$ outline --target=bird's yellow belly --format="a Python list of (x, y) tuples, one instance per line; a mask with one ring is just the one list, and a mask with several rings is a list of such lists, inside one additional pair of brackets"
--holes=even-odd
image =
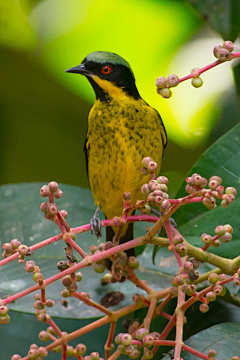
[(150, 176), (141, 175), (141, 162), (144, 157), (149, 156), (158, 163), (158, 171), (160, 170), (163, 147), (161, 138), (159, 121), (152, 109), (143, 102), (135, 105), (124, 102), (121, 104), (112, 102), (109, 107), (102, 103), (96, 103), (92, 109), (89, 116), (89, 122), (88, 139), (86, 144), (88, 151), (88, 171), (90, 184), (96, 205), (102, 204), (102, 209), (108, 219), (122, 214), (123, 206), (123, 194), (128, 190), (131, 194), (131, 204), (134, 204), (138, 199), (142, 199), (141, 186), (150, 180)]

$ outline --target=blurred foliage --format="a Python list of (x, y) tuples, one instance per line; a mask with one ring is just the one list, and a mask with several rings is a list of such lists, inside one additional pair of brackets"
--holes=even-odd
[[(189, 50), (199, 39), (205, 39), (205, 31), (214, 36), (205, 26), (203, 21), (194, 8), (194, 0), (190, 5), (187, 1), (147, 0), (118, 1), (110, 3), (105, 0), (88, 0), (84, 1), (50, 0), (46, 1), (36, 0), (0, 0), (0, 137), (1, 147), (0, 151), (1, 171), (0, 183), (39, 181), (56, 179), (61, 182), (88, 187), (83, 150), (84, 139), (87, 126), (87, 115), (94, 97), (93, 91), (85, 78), (64, 73), (65, 69), (78, 64), (88, 53), (98, 50), (104, 50), (118, 53), (129, 61), (135, 73), (139, 90), (145, 100), (160, 111), (168, 132), (169, 142), (164, 158), (162, 172), (171, 176), (172, 191), (177, 188), (183, 175), (196, 160), (209, 143), (215, 140), (220, 134), (214, 130), (214, 123), (222, 121), (221, 133), (230, 125), (221, 118), (225, 104), (216, 101), (221, 96), (225, 97), (224, 90), (228, 91), (232, 85), (224, 80), (222, 88), (217, 80), (219, 76), (213, 74), (217, 79), (201, 89), (193, 89), (188, 81), (185, 87), (174, 89), (173, 98), (167, 101), (156, 94), (154, 83), (157, 76), (169, 74), (169, 63), (185, 65), (182, 45), (185, 44)], [(200, 65), (190, 58), (196, 51), (186, 55), (188, 68), (181, 67), (179, 71), (175, 66), (170, 69), (180, 76), (185, 75), (193, 66)], [(239, 111), (236, 105), (231, 117), (231, 126), (238, 121)], [(224, 64), (221, 68), (222, 73), (230, 80), (229, 67)], [(199, 50), (199, 56), (211, 52), (211, 48), (207, 45)], [(224, 6), (224, 13), (229, 13), (229, 7)], [(205, 57), (201, 66), (206, 65)], [(210, 53), (209, 62), (213, 58)]]

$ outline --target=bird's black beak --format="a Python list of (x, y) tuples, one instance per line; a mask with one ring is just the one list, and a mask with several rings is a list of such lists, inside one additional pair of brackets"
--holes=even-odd
[(81, 74), (87, 76), (91, 74), (91, 72), (85, 68), (85, 64), (80, 64), (80, 65), (73, 67), (67, 70), (64, 71), (70, 73), (74, 73)]

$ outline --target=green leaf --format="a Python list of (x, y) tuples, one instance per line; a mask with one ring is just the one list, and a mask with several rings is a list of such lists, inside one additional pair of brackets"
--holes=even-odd
[(235, 83), (237, 91), (238, 101), (239, 106), (240, 104), (240, 63), (237, 64), (237, 65), (233, 67), (233, 71)]
[(193, 0), (187, 0), (193, 7), (201, 16), (204, 20), (210, 24), (212, 28), (216, 31), (222, 36), (224, 40), (228, 40), (235, 41), (240, 31), (240, 4), (239, 0), (203, 0), (199, 1)]
[[(220, 360), (224, 360), (229, 359), (234, 356), (239, 355), (240, 341), (239, 334), (240, 336), (240, 324), (236, 323), (223, 323), (204, 330), (188, 339), (185, 344), (206, 355), (210, 349), (215, 349), (217, 353), (216, 358)], [(183, 351), (181, 355), (185, 360), (195, 360), (199, 359), (198, 357), (185, 351)]]
[[(6, 242), (10, 242), (12, 238), (17, 238), (23, 243), (30, 246), (45, 239), (58, 234), (59, 230), (55, 223), (45, 219), (39, 207), (43, 199), (39, 194), (39, 189), (44, 184), (36, 183), (7, 185), (0, 187), (0, 210), (2, 214), (0, 222), (0, 245)], [(90, 191), (73, 186), (60, 184), (60, 188), (63, 192), (63, 197), (56, 202), (60, 209), (64, 209), (68, 211), (69, 226), (74, 227), (89, 223), (96, 208)], [(100, 282), (101, 275), (94, 272), (92, 267), (82, 269), (83, 279), (78, 285), (81, 290), (89, 293), (94, 301), (100, 302), (101, 298), (109, 291), (120, 291), (125, 294), (125, 299), (118, 305), (110, 309), (114, 310), (132, 303), (132, 297), (134, 293), (145, 294), (143, 290), (137, 289), (131, 282), (118, 283), (101, 287)], [(99, 311), (84, 304), (73, 298), (68, 299), (69, 306), (65, 309), (59, 301), (61, 297), (60, 292), (64, 288), (58, 280), (46, 288), (47, 297), (55, 301), (55, 306), (49, 310), (49, 314), (53, 316), (73, 318), (86, 318), (98, 317), (102, 315)], [(24, 264), (20, 264), (16, 261), (4, 265), (1, 270), (0, 297), (16, 293), (35, 284), (32, 279), (32, 274), (24, 271)], [(61, 240), (36, 251), (31, 257), (40, 268), (45, 278), (52, 276), (58, 272), (56, 265), (58, 261), (65, 258), (64, 248), (66, 243)], [(161, 273), (157, 265), (154, 270), (149, 264), (148, 256), (151, 260), (151, 248), (140, 256), (142, 263), (141, 269), (137, 271), (142, 280), (146, 280), (151, 287), (157, 291), (170, 286), (172, 277)], [(88, 232), (77, 235), (76, 242), (88, 253), (91, 244), (97, 245), (106, 239), (104, 233), (102, 239), (97, 239)], [(33, 293), (10, 304), (9, 308), (34, 314), (33, 303)], [(135, 232), (139, 236), (146, 232), (146, 223), (137, 223)], [(76, 256), (79, 261), (80, 256)]]

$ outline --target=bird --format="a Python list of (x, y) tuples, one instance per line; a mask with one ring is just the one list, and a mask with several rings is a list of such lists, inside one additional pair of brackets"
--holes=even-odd
[[(167, 136), (165, 128), (159, 113), (142, 99), (136, 86), (134, 74), (128, 62), (115, 53), (103, 51), (95, 51), (86, 56), (80, 64), (65, 71), (67, 72), (84, 75), (90, 83), (95, 93), (95, 101), (89, 113), (88, 120), (88, 127), (84, 146), (88, 179), (95, 203), (98, 207), (97, 216), (101, 208), (107, 219), (111, 219), (116, 216), (121, 216), (123, 212), (123, 194), (128, 191), (131, 195), (130, 206), (142, 199), (141, 186), (150, 180), (150, 174), (144, 175), (141, 171), (143, 158), (150, 157), (158, 164), (157, 173), (159, 173), (164, 151), (167, 144)], [(124, 243), (133, 239), (133, 223), (124, 225), (119, 243)], [(119, 228), (107, 226), (106, 231), (106, 241), (111, 241)], [(126, 251), (128, 257), (135, 256), (134, 248)], [(143, 69), (146, 77), (148, 72), (148, 63)], [(111, 269), (111, 262), (108, 261), (107, 269)]]

